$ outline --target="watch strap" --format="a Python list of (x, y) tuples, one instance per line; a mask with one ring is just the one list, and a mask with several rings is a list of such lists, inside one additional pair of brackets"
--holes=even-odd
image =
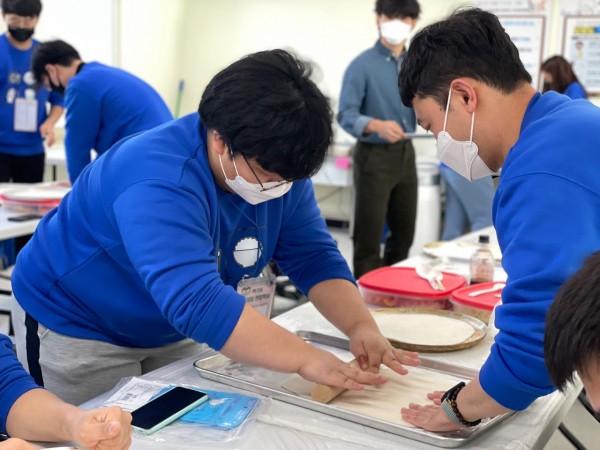
[(481, 423), (481, 419), (474, 421), (466, 421), (458, 409), (456, 399), (460, 391), (465, 387), (465, 383), (461, 382), (444, 393), (441, 400), (441, 407), (442, 409), (449, 419), (455, 423), (469, 427), (473, 427)]

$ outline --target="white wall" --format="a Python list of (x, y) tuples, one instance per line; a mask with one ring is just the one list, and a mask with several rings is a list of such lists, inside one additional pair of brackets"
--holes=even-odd
[[(196, 111), (204, 87), (218, 71), (246, 54), (266, 49), (283, 48), (292, 50), (299, 56), (313, 62), (316, 66), (317, 84), (326, 95), (331, 98), (335, 112), (343, 74), (350, 61), (360, 53), (374, 44), (378, 37), (375, 21), (374, 0), (296, 0), (292, 1), (270, 0), (187, 0), (183, 42), (182, 76), (186, 82), (186, 90), (182, 109), (187, 112)], [(435, 21), (465, 1), (426, 0), (421, 2), (423, 10), (421, 25)], [(339, 129), (336, 133), (337, 140), (351, 142), (352, 138)]]
[[(175, 110), (178, 82), (185, 79), (185, 89), (180, 114), (196, 111), (202, 93), (209, 80), (221, 69), (246, 54), (265, 49), (286, 48), (315, 63), (318, 86), (331, 98), (335, 112), (343, 73), (350, 61), (362, 51), (372, 46), (377, 38), (374, 8), (375, 0), (75, 0), (46, 0), (36, 35), (40, 39), (61, 38), (73, 44), (86, 60), (96, 60), (120, 66), (147, 81), (157, 89), (171, 109)], [(443, 18), (457, 7), (472, 4), (466, 0), (421, 0), (422, 13), (417, 29)], [(562, 23), (558, 4), (555, 0), (545, 57), (560, 52), (559, 34)], [(348, 143), (354, 140), (338, 128), (335, 139)]]
[(35, 38), (41, 41), (53, 39), (62, 39), (75, 47), (84, 59), (93, 59), (109, 64), (113, 64), (113, 22), (114, 0), (48, 0), (43, 2), (43, 9), (36, 29)]
[(185, 17), (187, 13), (185, 0), (118, 0), (120, 13), (118, 31), (119, 46), (116, 64), (146, 81), (159, 92), (174, 113), (176, 102), (178, 84), (181, 74), (181, 63), (184, 58), (182, 40)]

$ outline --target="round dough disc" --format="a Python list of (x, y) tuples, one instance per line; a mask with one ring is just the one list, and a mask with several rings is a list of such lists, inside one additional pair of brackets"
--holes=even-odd
[(381, 332), (386, 338), (405, 343), (417, 345), (444, 346), (460, 344), (472, 336), (475, 331), (472, 325), (463, 321), (454, 318), (431, 314), (403, 313), (384, 313), (380, 314), (372, 314)]

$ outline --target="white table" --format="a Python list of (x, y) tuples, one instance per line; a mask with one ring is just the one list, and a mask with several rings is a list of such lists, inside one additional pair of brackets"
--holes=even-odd
[[(23, 222), (19, 222), (9, 221), (8, 218), (26, 214), (22, 212), (12, 211), (0, 206), (0, 240), (10, 239), (33, 233), (39, 222), (39, 219), (28, 220)], [(11, 183), (0, 183), (0, 194), (5, 191), (21, 188), (28, 188), (32, 186), (31, 184)]]
[[(243, 432), (241, 438), (217, 446), (221, 448), (252, 449), (367, 449), (419, 450), (433, 447), (422, 443), (275, 400), (266, 400), (264, 408)], [(565, 394), (555, 393), (536, 400), (527, 410), (517, 413), (462, 448), (467, 449), (542, 449), (576, 399), (581, 387), (579, 383)], [(232, 391), (231, 387), (202, 378), (193, 366), (194, 360), (213, 354), (213, 350), (207, 349), (204, 353), (169, 365), (145, 375), (144, 379), (180, 384), (187, 384), (206, 389)], [(312, 304), (308, 303), (277, 317), (273, 320), (290, 331), (307, 330), (343, 337), (341, 333), (337, 330), (318, 313)], [(480, 344), (472, 348), (456, 352), (428, 354), (429, 358), (478, 370), (486, 359), (494, 337), (489, 333)], [(157, 442), (148, 438), (134, 437), (132, 449), (148, 450), (181, 448), (181, 443)], [(207, 442), (199, 428), (196, 434), (190, 434), (188, 444), (194, 448), (216, 448), (216, 442)], [(87, 403), (86, 407), (99, 406), (109, 397), (108, 393)], [(425, 256), (420, 255), (405, 261), (401, 265), (411, 265)], [(466, 264), (455, 263), (459, 273), (464, 272)], [(469, 241), (473, 240), (481, 231), (462, 238)], [(506, 275), (499, 268), (496, 279), (504, 279)], [(486, 229), (487, 233), (495, 240), (493, 229)]]
[(0, 240), (4, 240), (26, 235), (33, 233), (39, 222), (39, 219), (28, 220), (21, 222), (17, 222), (9, 221), (8, 218), (22, 215), (25, 213), (19, 212), (9, 211), (0, 207)]

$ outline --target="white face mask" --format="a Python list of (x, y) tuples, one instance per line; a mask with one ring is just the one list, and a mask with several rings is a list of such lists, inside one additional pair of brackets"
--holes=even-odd
[(277, 182), (266, 182), (261, 185), (249, 182), (240, 176), (234, 158), (233, 160), (236, 176), (233, 180), (228, 179), (222, 163), (221, 155), (219, 153), (219, 158), (227, 186), (235, 193), (241, 197), (247, 202), (254, 205), (273, 199), (281, 197), (291, 189), (293, 183), (289, 182), (285, 183)]
[(400, 20), (395, 19), (390, 21), (380, 23), (380, 32), (382, 37), (391, 45), (397, 45), (405, 41), (410, 33), (412, 26)]
[(470, 137), (470, 141), (458, 141), (452, 138), (446, 130), (446, 125), (449, 109), (451, 93), (450, 89), (445, 115), (443, 131), (438, 134), (437, 141), (437, 155), (439, 160), (470, 181), (476, 180), (497, 173), (490, 169), (481, 158), (478, 153), (478, 148), (477, 144), (473, 142), (474, 116), (473, 110)]

